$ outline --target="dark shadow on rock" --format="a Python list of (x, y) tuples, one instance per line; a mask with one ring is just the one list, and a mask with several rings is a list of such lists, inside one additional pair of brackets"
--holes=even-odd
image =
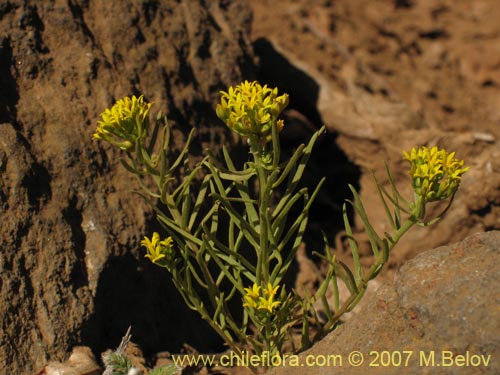
[(34, 208), (38, 211), (43, 204), (47, 201), (51, 199), (52, 195), (51, 182), (51, 177), (48, 170), (40, 163), (34, 162), (31, 167), (31, 173), (25, 176), (23, 180), (23, 186), (27, 187), (28, 191), (28, 197), (30, 206)]
[(97, 355), (109, 348), (116, 348), (128, 327), (131, 326), (132, 341), (140, 346), (146, 357), (150, 356), (159, 351), (179, 352), (185, 342), (202, 352), (212, 351), (217, 349), (222, 350), (222, 346), (220, 340), (205, 322), (201, 320), (197, 312), (189, 310), (174, 286), (167, 271), (152, 264), (145, 259), (138, 260), (130, 254), (121, 256), (111, 257), (108, 261), (100, 277), (95, 300), (95, 313), (83, 328), (82, 333), (83, 344), (91, 347)]
[(88, 278), (89, 280), (87, 269), (85, 265), (85, 254), (86, 236), (82, 226), (83, 218), (81, 210), (78, 206), (78, 201), (76, 196), (74, 196), (68, 201), (68, 206), (62, 212), (63, 218), (69, 225), (72, 233), (71, 238), (77, 258), (77, 259), (71, 271), (71, 277), (73, 288), (73, 292), (76, 293), (77, 289), (88, 285)]
[(266, 38), (259, 38), (253, 44), (255, 53), (259, 59), (259, 80), (262, 84), (265, 83), (273, 87), (278, 87), (280, 92), (285, 92), (289, 94), (289, 108), (295, 109), (308, 118), (313, 124), (317, 125), (322, 123), (321, 117), (317, 109), (317, 103), (319, 95), (319, 86), (316, 81), (305, 72), (291, 64), (288, 59), (275, 50), (272, 44)]
[[(323, 176), (326, 178), (325, 183), (310, 211), (308, 227), (304, 237), (308, 250), (322, 251), (323, 247), (322, 232), (327, 236), (329, 243), (333, 246), (335, 235), (344, 228), (342, 217), (342, 206), (345, 200), (353, 197), (347, 185), (352, 184), (357, 191), (361, 174), (360, 168), (351, 162), (337, 144), (337, 134), (330, 132), (319, 138), (315, 146), (301, 182), (301, 187), (308, 187), (311, 193)], [(280, 136), (283, 157), (290, 157), (294, 151), (300, 144), (308, 142), (313, 133), (323, 125), (323, 121), (317, 107), (320, 87), (316, 81), (304, 71), (291, 64), (289, 60), (278, 52), (268, 40), (261, 38), (254, 42), (254, 50), (259, 59), (259, 81), (273, 87), (278, 87), (279, 91), (288, 93), (290, 100), (288, 108), (283, 114), (285, 121), (285, 127)], [(296, 212), (292, 212), (293, 216), (298, 215), (302, 209), (298, 206)], [(353, 211), (349, 210), (349, 219), (353, 219)]]
[(14, 124), (17, 117), (17, 113), (16, 106), (19, 99), (19, 95), (16, 81), (12, 74), (12, 69), (14, 62), (12, 48), (8, 37), (4, 37), (0, 39), (0, 123), (5, 123), (9, 122)]

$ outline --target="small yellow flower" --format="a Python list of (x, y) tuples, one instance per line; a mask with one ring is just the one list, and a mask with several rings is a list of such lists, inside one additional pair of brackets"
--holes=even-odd
[(278, 288), (279, 290), (279, 285), (275, 287), (274, 288), (270, 282), (268, 282), (267, 287), (268, 288), (264, 289), (264, 295), (265, 295), (269, 297), (273, 297), (276, 295)]
[(171, 237), (169, 237), (161, 241), (158, 233), (154, 231), (152, 238), (150, 239), (146, 237), (141, 241), (141, 245), (145, 247), (147, 251), (146, 257), (150, 259), (152, 263), (162, 266), (170, 265), (172, 261), (174, 256), (173, 245), (173, 241)]
[(262, 288), (255, 283), (254, 283), (252, 287), (252, 289), (248, 288), (244, 288), (245, 293), (246, 291), (246, 296), (248, 296), (252, 298), (258, 298), (260, 295), (260, 289)]
[(117, 101), (111, 108), (107, 108), (101, 115), (102, 120), (98, 122), (98, 126), (93, 136), (94, 139), (105, 140), (115, 145), (124, 150), (129, 151), (134, 149), (135, 141), (139, 138), (145, 138), (149, 125), (149, 113), (152, 103), (143, 102), (143, 96), (137, 97), (133, 96), (131, 97), (126, 97)]
[(244, 302), (243, 307), (257, 308), (257, 302), (260, 296), (260, 291), (261, 287), (254, 283), (252, 288), (243, 288), (246, 293), (244, 297)]
[(272, 313), (274, 309), (280, 305), (282, 303), (279, 301), (274, 301), (274, 296), (269, 296), (267, 299), (263, 297), (259, 297), (258, 309), (261, 310), (266, 310)]
[(244, 288), (245, 293), (243, 306), (258, 310), (264, 310), (272, 313), (274, 309), (282, 303), (279, 301), (275, 301), (274, 298), (280, 286), (273, 287), (271, 283), (268, 283), (266, 288), (264, 289), (254, 283), (252, 288)]
[(245, 307), (249, 307), (255, 309), (258, 307), (256, 299), (249, 295), (245, 295), (244, 297), (244, 301), (243, 306)]
[(246, 81), (234, 87), (229, 87), (228, 92), (221, 91), (221, 102), (217, 105), (216, 110), (217, 115), (227, 126), (240, 135), (248, 137), (252, 140), (254, 139), (262, 143), (268, 142), (271, 138), (273, 124), (276, 123), (279, 132), (284, 126), (283, 120), (277, 120), (278, 116), (288, 104), (288, 95), (284, 94), (279, 96), (277, 88), (272, 89), (267, 87), (267, 85), (261, 86), (257, 81), (251, 82)]
[(279, 285), (274, 287), (273, 287), (271, 283), (268, 283), (266, 288), (263, 291), (264, 297), (260, 297), (259, 300), (258, 309), (261, 310), (267, 310), (271, 313), (272, 313), (274, 309), (280, 305), (282, 303), (279, 301), (275, 301), (274, 298), (279, 288)]
[(411, 149), (410, 153), (403, 151), (403, 158), (410, 163), (410, 175), (412, 178), (412, 183), (415, 193), (427, 202), (447, 199), (455, 193), (460, 183), (462, 175), (469, 170), (469, 167), (464, 167), (464, 161), (455, 159), (455, 152), (449, 153), (445, 149), (440, 149), (436, 146), (430, 148), (424, 147), (415, 147)]

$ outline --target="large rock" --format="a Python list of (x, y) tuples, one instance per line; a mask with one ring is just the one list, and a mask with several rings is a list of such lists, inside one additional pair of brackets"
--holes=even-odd
[[(278, 367), (270, 371), (268, 375), (295, 374), (305, 375), (348, 374), (420, 374), (425, 373), (456, 374), (500, 374), (500, 270), (496, 266), (500, 261), (500, 232), (493, 231), (474, 235), (456, 244), (440, 247), (420, 254), (405, 264), (396, 275), (393, 282), (381, 288), (369, 298), (355, 316), (310, 349), (300, 355), (300, 367)], [(362, 353), (365, 361), (358, 367), (349, 363), (349, 354), (353, 355), (354, 360), (360, 360), (355, 351)], [(321, 364), (330, 362), (330, 366), (305, 366), (307, 360)], [(431, 364), (434, 355), (434, 368)]]
[(242, 1), (207, 3), (201, 0), (167, 1), (33, 1), (9, 0), (0, 4), (0, 202), (2, 222), (0, 229), (0, 374), (32, 374), (50, 359), (61, 359), (74, 344), (83, 343), (98, 351), (117, 344), (130, 323), (133, 327), (134, 340), (148, 350), (180, 346), (185, 340), (213, 345), (214, 336), (206, 336), (206, 330), (191, 320), (181, 300), (168, 284), (166, 275), (143, 262), (139, 242), (153, 220), (145, 204), (131, 194), (134, 184), (118, 162), (119, 152), (91, 139), (99, 113), (123, 96), (141, 93), (156, 104), (152, 112), (165, 111), (177, 127), (176, 144), (182, 144), (183, 135), (192, 125), (199, 128), (197, 143), (204, 147), (228, 142), (226, 128), (209, 125), (216, 123), (213, 109), (220, 89), (252, 76), (253, 62), (247, 40), (251, 13)]

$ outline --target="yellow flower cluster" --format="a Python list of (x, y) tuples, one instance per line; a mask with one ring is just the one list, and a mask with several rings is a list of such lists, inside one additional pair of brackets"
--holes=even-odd
[(424, 147), (415, 147), (411, 149), (410, 153), (403, 152), (404, 158), (411, 164), (410, 174), (415, 192), (427, 202), (443, 200), (453, 195), (456, 191), (460, 183), (462, 175), (469, 170), (469, 167), (464, 167), (464, 161), (455, 159), (455, 152), (449, 153), (445, 149), (440, 149), (436, 146), (430, 148)]
[(272, 129), (273, 124), (276, 123), (279, 131), (281, 131), (284, 125), (282, 120), (277, 120), (278, 116), (288, 104), (288, 94), (278, 95), (278, 88), (270, 89), (267, 85), (261, 86), (257, 81), (251, 82), (246, 81), (234, 87), (229, 87), (228, 92), (221, 91), (221, 103), (217, 105), (216, 110), (217, 116), (230, 128), (237, 133), (243, 136), (249, 137), (251, 141), (254, 140), (264, 143), (271, 139)]
[(147, 134), (149, 123), (149, 113), (152, 103), (144, 102), (143, 96), (137, 97), (134, 96), (130, 97), (126, 97), (117, 101), (110, 109), (108, 107), (101, 115), (103, 121), (98, 121), (98, 125), (97, 129), (93, 135), (94, 139), (105, 140), (113, 144), (126, 151), (133, 149), (135, 142), (138, 138), (144, 138)]
[(279, 286), (273, 287), (271, 283), (268, 283), (266, 288), (264, 289), (260, 286), (254, 283), (252, 288), (244, 288), (245, 293), (243, 306), (248, 307), (259, 310), (263, 310), (272, 313), (274, 309), (282, 303), (279, 301), (275, 301), (274, 299), (279, 288)]
[(152, 263), (157, 264), (161, 266), (167, 266), (171, 265), (174, 257), (173, 242), (171, 236), (161, 241), (158, 233), (154, 231), (152, 238), (150, 239), (146, 237), (141, 241), (141, 245), (145, 247), (147, 251), (146, 257), (150, 259)]

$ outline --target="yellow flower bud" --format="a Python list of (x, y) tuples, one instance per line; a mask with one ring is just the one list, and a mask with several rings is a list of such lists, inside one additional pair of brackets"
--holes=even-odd
[(98, 122), (98, 126), (93, 136), (94, 139), (106, 140), (124, 150), (128, 151), (133, 150), (135, 143), (138, 138), (144, 139), (147, 134), (149, 126), (149, 113), (152, 103), (143, 102), (143, 96), (137, 97), (133, 96), (131, 97), (126, 97), (116, 102), (112, 107), (105, 110), (101, 115), (102, 120)]
[(465, 161), (454, 158), (455, 152), (449, 153), (445, 149), (440, 149), (436, 146), (430, 148), (424, 147), (413, 147), (409, 153), (404, 151), (402, 157), (410, 163), (410, 171), (409, 173), (412, 178), (412, 183), (415, 193), (422, 198), (425, 202), (429, 202), (447, 199), (455, 193), (460, 183), (462, 175), (469, 170), (469, 167), (463, 167)]
[(230, 86), (227, 92), (221, 91), (221, 101), (216, 108), (216, 114), (227, 126), (240, 135), (248, 137), (252, 139), (256, 139), (260, 142), (268, 142), (271, 138), (273, 124), (276, 123), (280, 132), (283, 128), (283, 121), (276, 119), (288, 104), (288, 94), (278, 95), (278, 88), (270, 89), (267, 85), (261, 86), (257, 81), (251, 82), (246, 81), (235, 87)]

